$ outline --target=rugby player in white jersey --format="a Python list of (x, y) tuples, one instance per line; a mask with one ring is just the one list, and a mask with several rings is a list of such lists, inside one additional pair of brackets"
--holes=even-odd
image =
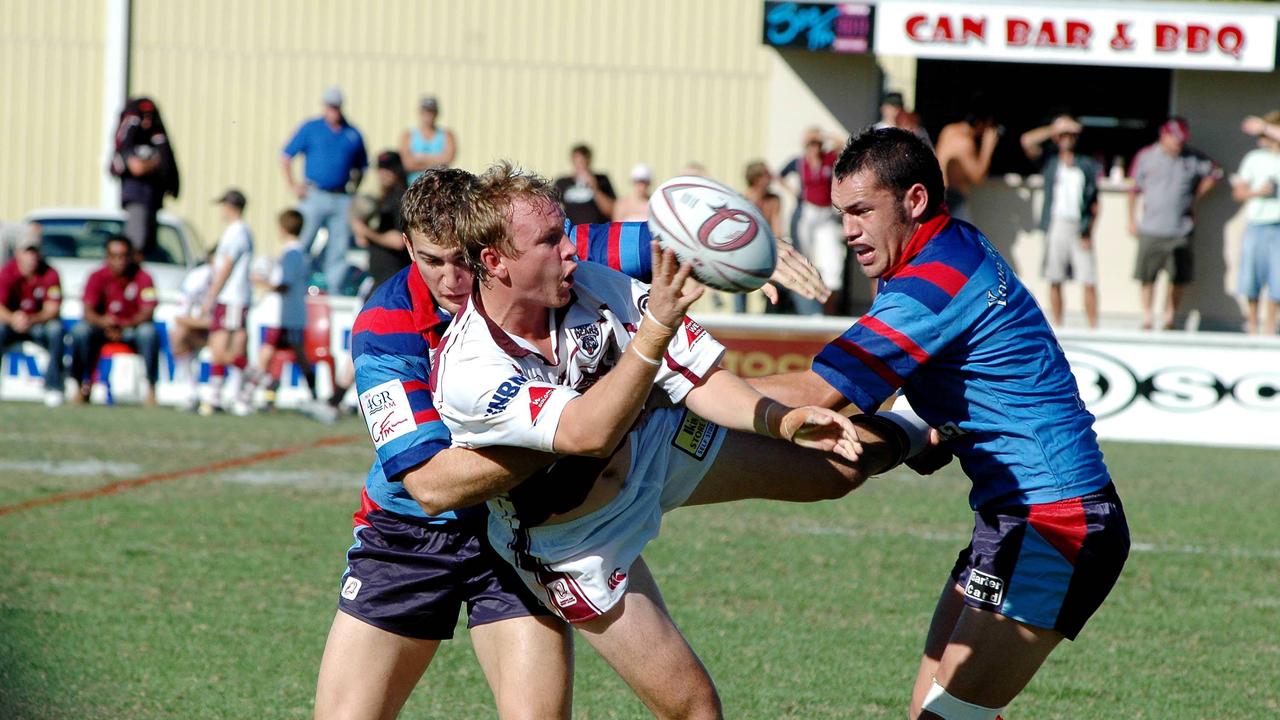
[(708, 673), (669, 617), (654, 579), (639, 556), (645, 544), (657, 535), (662, 513), (679, 506), (753, 498), (810, 501), (840, 497), (927, 443), (928, 430), (917, 420), (887, 414), (849, 419), (814, 407), (790, 408), (764, 397), (718, 365), (724, 348), (684, 313), (702, 292), (670, 253), (655, 253), (652, 287), (603, 268), (574, 262), (575, 249), (563, 230), (563, 213), (547, 180), (500, 164), (482, 175), (480, 197), (455, 220), (464, 256), (478, 282), (467, 304), (455, 318), (433, 357), (432, 393), (456, 448), (519, 447), (564, 456), (523, 483), (493, 487), (502, 494), (490, 502), (490, 542), (548, 607), (572, 623), (658, 717), (720, 717), (720, 702)]

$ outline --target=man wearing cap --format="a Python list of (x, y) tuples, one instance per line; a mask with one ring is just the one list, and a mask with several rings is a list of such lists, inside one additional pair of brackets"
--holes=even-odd
[(630, 175), (632, 183), (632, 193), (617, 200), (614, 206), (612, 216), (613, 222), (644, 222), (648, 220), (648, 204), (651, 193), (652, 172), (648, 165), (641, 162), (632, 168)]
[[(328, 238), (325, 246), (323, 269), (329, 293), (338, 293), (347, 270), (346, 253), (351, 243), (351, 230), (348, 219), (352, 193), (359, 185), (368, 162), (363, 138), (360, 132), (348, 122), (342, 111), (343, 96), (340, 88), (334, 86), (326, 90), (322, 97), (323, 111), (321, 116), (304, 122), (285, 146), (281, 161), (286, 184), (301, 201), (299, 208), (305, 219), (300, 239), (304, 249), (309, 255), (316, 235), (322, 226), (327, 228)], [(305, 157), (304, 182), (295, 182), (292, 164), (293, 158), (299, 154)]]
[(120, 342), (131, 346), (143, 358), (149, 387), (143, 402), (148, 405), (155, 405), (155, 387), (159, 374), (159, 342), (153, 319), (158, 297), (152, 279), (134, 259), (135, 255), (131, 242), (124, 234), (112, 234), (105, 242), (106, 264), (88, 277), (83, 294), (83, 320), (72, 330), (72, 375), (79, 384), (77, 402), (88, 402), (92, 387), (91, 378), (104, 344), (108, 342)]
[(452, 130), (436, 125), (440, 107), (436, 97), (427, 95), (421, 98), (419, 103), (420, 125), (403, 132), (401, 139), (399, 153), (407, 173), (406, 184), (410, 184), (425, 170), (436, 167), (448, 167), (453, 163), (457, 152), (457, 140)]
[[(221, 409), (223, 384), (229, 373), (234, 374), (232, 396), (237, 397), (247, 363), (246, 351), (247, 341), (246, 321), (252, 296), (251, 266), (253, 257), (253, 243), (251, 231), (242, 217), (247, 200), (240, 190), (230, 189), (215, 200), (222, 218), (228, 224), (219, 239), (212, 262), (212, 276), (209, 289), (205, 296), (201, 315), (210, 319), (208, 346), (212, 355), (212, 366), (206, 394), (199, 407), (200, 414), (209, 415)], [(238, 401), (235, 407), (236, 415), (249, 414), (248, 402)]]
[(376, 160), (377, 176), (381, 193), (376, 210), (371, 218), (352, 217), (352, 225), (357, 245), (367, 247), (369, 255), (369, 273), (373, 280), (374, 288), (411, 263), (402, 238), (400, 224), (400, 205), (407, 187), (405, 172), (400, 154), (389, 149), (380, 153)]
[[(1222, 174), (1220, 167), (1204, 154), (1187, 146), (1190, 137), (1189, 128), (1184, 118), (1173, 117), (1161, 126), (1157, 142), (1142, 149), (1134, 158), (1130, 174), (1134, 182), (1129, 199), (1129, 232), (1138, 238), (1139, 246), (1134, 275), (1141, 284), (1141, 300), (1143, 308), (1142, 329), (1154, 328), (1154, 283), (1161, 269), (1169, 273), (1170, 285), (1161, 328), (1171, 329), (1186, 286), (1192, 280), (1193, 258), (1190, 244), (1194, 228), (1193, 205), (1212, 189)], [(1137, 197), (1143, 197), (1141, 217), (1137, 210)]]
[(49, 361), (45, 373), (45, 404), (50, 407), (60, 406), (64, 400), (63, 371), (64, 344), (62, 323), (59, 317), (61, 294), (59, 274), (44, 259), (41, 253), (41, 226), (32, 222), (15, 243), (15, 256), (0, 269), (0, 355), (11, 344), (26, 340), (37, 342), (48, 351)]
[(884, 95), (879, 107), (880, 119), (872, 128), (881, 129), (895, 127), (910, 131), (932, 148), (932, 144), (927, 132), (920, 126), (918, 117), (905, 109), (905, 103), (903, 93), (892, 91)]

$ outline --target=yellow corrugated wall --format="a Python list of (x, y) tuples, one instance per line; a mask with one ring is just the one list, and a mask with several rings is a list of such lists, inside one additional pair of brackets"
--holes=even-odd
[(16, 222), (29, 210), (44, 206), (98, 204), (99, 180), (106, 159), (101, 150), (104, 4), (82, 0), (0, 0), (0, 222)]
[(397, 145), (401, 132), (417, 120), (417, 98), (427, 92), (439, 97), (442, 123), (458, 132), (460, 166), (479, 170), (496, 158), (510, 158), (550, 176), (567, 170), (569, 145), (582, 140), (594, 146), (597, 170), (607, 171), (620, 194), (629, 189), (628, 171), (635, 162), (651, 163), (659, 177), (674, 174), (691, 159), (704, 163), (711, 172), (737, 187), (745, 159), (763, 155), (771, 52), (760, 44), (762, 3), (757, 0), (529, 0), (383, 0), (365, 3), (303, 0), (189, 0), (134, 0), (131, 92), (154, 96), (162, 110), (183, 172), (183, 198), (167, 207), (192, 221), (210, 244), (220, 229), (210, 200), (228, 185), (240, 186), (250, 198), (249, 218), (264, 250), (275, 246), (274, 214), (291, 202), (277, 166), (281, 148), (301, 120), (318, 114), (321, 91), (332, 82), (344, 87), (348, 118), (364, 133), (370, 154)]

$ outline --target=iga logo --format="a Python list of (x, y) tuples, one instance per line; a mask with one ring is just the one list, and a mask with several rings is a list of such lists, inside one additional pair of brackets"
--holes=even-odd
[(492, 396), (485, 413), (486, 417), (496, 415), (506, 410), (510, 402), (518, 393), (521, 386), (527, 382), (527, 378), (520, 376), (512, 376), (497, 388)]
[(686, 317), (683, 321), (684, 328), (686, 333), (688, 347), (692, 347), (705, 333), (705, 329), (698, 323)]
[(535, 387), (529, 389), (531, 423), (535, 423), (538, 416), (546, 404), (550, 395), (555, 389), (551, 387)]

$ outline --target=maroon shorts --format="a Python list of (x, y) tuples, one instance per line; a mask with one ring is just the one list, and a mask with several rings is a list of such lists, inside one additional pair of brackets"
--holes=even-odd
[(218, 303), (214, 307), (210, 321), (210, 332), (245, 330), (248, 311), (246, 306)]
[(303, 328), (263, 327), (261, 345), (265, 347), (270, 347), (281, 350), (286, 349), (292, 349), (298, 352), (303, 352)]

